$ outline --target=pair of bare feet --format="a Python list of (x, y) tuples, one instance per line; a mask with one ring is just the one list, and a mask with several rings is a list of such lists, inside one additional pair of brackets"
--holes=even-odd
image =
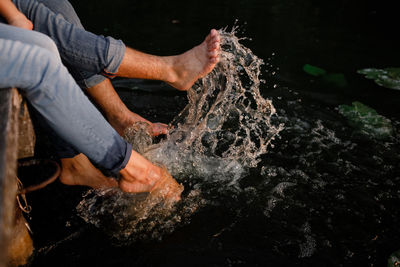
[[(142, 78), (163, 80), (179, 90), (189, 90), (196, 80), (206, 75), (212, 71), (219, 59), (220, 43), (220, 35), (216, 30), (212, 30), (201, 44), (180, 55), (165, 57), (158, 57), (144, 54), (136, 51), (132, 51), (128, 48), (119, 70), (118, 75), (123, 77)], [(178, 199), (182, 188), (167, 174), (165, 170), (153, 164), (133, 150), (131, 156), (126, 167), (120, 173), (121, 177), (119, 183), (114, 179), (105, 176), (89, 162), (86, 156), (80, 154), (73, 158), (61, 160), (62, 164), (61, 182), (68, 185), (82, 185), (94, 188), (105, 188), (118, 186), (125, 192), (161, 192), (160, 187), (165, 187), (164, 195)], [(114, 107), (100, 105), (110, 123), (121, 135), (125, 128), (138, 121), (149, 123), (153, 136), (167, 133), (168, 125), (160, 123), (152, 123), (127, 109), (122, 103), (118, 102)], [(104, 95), (93, 97), (101, 102)], [(115, 97), (115, 92), (110, 92), (109, 99)]]
[(128, 163), (131, 167), (122, 169), (120, 173), (122, 177), (119, 182), (112, 177), (106, 177), (90, 163), (89, 159), (85, 155), (80, 154), (72, 158), (61, 159), (62, 165), (62, 174), (59, 181), (67, 185), (79, 185), (88, 186), (96, 189), (117, 187), (126, 192), (138, 193), (141, 192), (148, 192), (156, 197), (161, 197), (169, 200), (173, 202), (180, 200), (180, 195), (183, 190), (183, 186), (177, 183), (175, 179), (168, 173), (166, 169), (158, 167), (152, 164), (148, 164), (147, 160), (135, 151), (132, 151), (132, 155)]

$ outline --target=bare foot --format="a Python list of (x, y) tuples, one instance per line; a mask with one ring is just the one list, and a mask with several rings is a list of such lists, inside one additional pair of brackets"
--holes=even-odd
[(167, 56), (161, 57), (148, 54), (127, 47), (122, 61), (116, 75), (122, 77), (160, 80), (164, 81), (179, 90), (187, 90), (193, 85), (195, 81), (212, 71), (219, 59), (220, 47), (220, 36), (217, 30), (213, 29), (201, 44), (182, 54), (174, 56)]
[(108, 109), (106, 113), (107, 119), (112, 127), (122, 136), (127, 128), (131, 126), (137, 122), (146, 122), (149, 126), (149, 132), (151, 136), (156, 136), (168, 133), (168, 125), (163, 123), (153, 123), (149, 121), (137, 114), (131, 111), (122, 103), (118, 106), (113, 109)]
[(108, 118), (108, 120), (112, 127), (122, 136), (127, 128), (133, 125), (134, 123), (139, 122), (143, 122), (147, 123), (150, 127), (149, 126), (150, 133), (152, 136), (156, 136), (169, 133), (168, 132), (168, 125), (163, 123), (153, 123), (145, 119), (139, 115), (132, 112), (126, 109), (124, 113), (120, 113), (118, 114), (118, 118), (114, 117), (115, 118)]
[(174, 62), (173, 67), (175, 74), (175, 78), (170, 80), (169, 84), (179, 90), (189, 90), (196, 80), (203, 77), (213, 70), (219, 59), (220, 45), (220, 36), (217, 30), (213, 29), (203, 42), (201, 44), (182, 54), (174, 57)]
[(115, 179), (104, 176), (98, 169), (94, 167), (87, 157), (83, 154), (79, 154), (73, 158), (65, 158), (61, 159), (62, 169), (60, 177), (60, 181), (64, 184), (69, 185), (78, 185), (87, 186), (98, 189), (103, 188), (118, 187), (118, 183)]
[(121, 178), (119, 182), (119, 186), (122, 191), (134, 193), (149, 192), (154, 196), (159, 196), (171, 200), (176, 201), (180, 199), (180, 195), (183, 190), (183, 186), (178, 184), (166, 170), (154, 165), (149, 161), (135, 151), (133, 151), (126, 167), (120, 172)]
[(92, 87), (86, 89), (88, 93), (101, 109), (103, 113), (113, 128), (122, 136), (127, 127), (129, 127), (136, 122), (145, 122), (149, 124), (151, 128), (151, 134), (155, 136), (162, 134), (167, 134), (168, 130), (167, 131), (168, 125), (160, 123), (153, 123), (136, 114), (129, 110), (119, 97), (109, 79), (106, 79)]
[(164, 167), (162, 170), (162, 177), (153, 187), (150, 192), (151, 195), (156, 198), (161, 197), (167, 200), (178, 201), (180, 200), (180, 196), (184, 189), (183, 185), (178, 183), (177, 182), (168, 172)]

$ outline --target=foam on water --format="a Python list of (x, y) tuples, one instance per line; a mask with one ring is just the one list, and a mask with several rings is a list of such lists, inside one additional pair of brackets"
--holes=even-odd
[[(173, 231), (178, 223), (185, 223), (185, 219), (206, 203), (201, 196), (202, 183), (216, 184), (219, 191), (229, 188), (238, 188), (238, 181), (245, 176), (249, 168), (256, 167), (260, 160), (260, 155), (266, 153), (271, 142), (282, 129), (283, 125), (272, 125), (271, 118), (275, 113), (272, 102), (263, 98), (259, 93), (261, 59), (257, 58), (249, 49), (240, 44), (240, 39), (235, 36), (235, 28), (230, 32), (220, 30), (222, 48), (220, 61), (211, 73), (197, 82), (188, 92), (188, 104), (171, 124), (173, 128), (164, 141), (143, 148), (143, 143), (149, 144), (145, 134), (146, 130), (136, 126), (126, 132), (126, 139), (134, 143), (139, 140), (140, 145), (134, 145), (151, 161), (166, 167), (171, 174), (186, 186), (181, 202), (173, 207), (165, 205), (158, 199), (149, 200), (147, 194), (135, 195), (123, 193), (115, 189), (103, 191), (90, 191), (79, 204), (78, 209), (80, 216), (88, 222), (105, 229), (118, 240), (128, 241), (136, 239), (161, 238), (163, 234)], [(286, 183), (276, 190), (282, 194), (285, 187), (292, 186)]]

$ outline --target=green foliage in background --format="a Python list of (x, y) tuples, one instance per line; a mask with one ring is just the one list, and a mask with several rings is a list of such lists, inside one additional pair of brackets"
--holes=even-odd
[(383, 116), (378, 114), (375, 110), (365, 105), (360, 102), (353, 102), (352, 106), (344, 105), (339, 105), (339, 113), (344, 116), (347, 120), (350, 126), (354, 128), (358, 132), (379, 139), (386, 139), (393, 135), (393, 129), (390, 120)]
[(306, 64), (303, 66), (303, 70), (307, 73), (311, 75), (316, 77), (319, 76), (326, 75), (327, 72), (323, 69), (312, 65)]
[(303, 65), (303, 71), (312, 76), (320, 78), (322, 82), (335, 85), (335, 86), (339, 87), (343, 87), (347, 86), (347, 81), (344, 74), (342, 73), (329, 73), (325, 70), (319, 67), (308, 64)]
[(366, 78), (375, 80), (376, 83), (381, 86), (392, 89), (400, 90), (400, 68), (390, 68), (380, 69), (368, 68), (366, 69), (358, 70), (357, 73), (365, 75)]

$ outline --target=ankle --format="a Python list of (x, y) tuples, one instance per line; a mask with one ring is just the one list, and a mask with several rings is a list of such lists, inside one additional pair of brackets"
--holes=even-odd
[(61, 173), (59, 178), (60, 182), (67, 185), (71, 185), (75, 184), (75, 181), (73, 173), (77, 173), (75, 172), (79, 171), (79, 166), (78, 168), (77, 163), (75, 160), (68, 158), (65, 158), (61, 159)]
[(179, 55), (175, 55), (177, 56), (169, 56), (163, 57), (166, 67), (167, 65), (166, 70), (164, 73), (165, 76), (162, 80), (170, 84), (173, 84), (179, 81), (181, 74), (181, 69), (180, 65)]
[(128, 116), (121, 114), (115, 115), (117, 114), (114, 114), (106, 116), (106, 118), (110, 125), (121, 135), (123, 134), (125, 130), (128, 125)]
[(131, 126), (134, 122), (138, 121), (142, 121), (142, 118), (138, 116), (134, 113), (129, 110), (124, 111), (118, 112), (120, 113), (111, 114), (108, 116), (106, 116), (107, 120), (114, 129), (122, 136), (127, 127)]

